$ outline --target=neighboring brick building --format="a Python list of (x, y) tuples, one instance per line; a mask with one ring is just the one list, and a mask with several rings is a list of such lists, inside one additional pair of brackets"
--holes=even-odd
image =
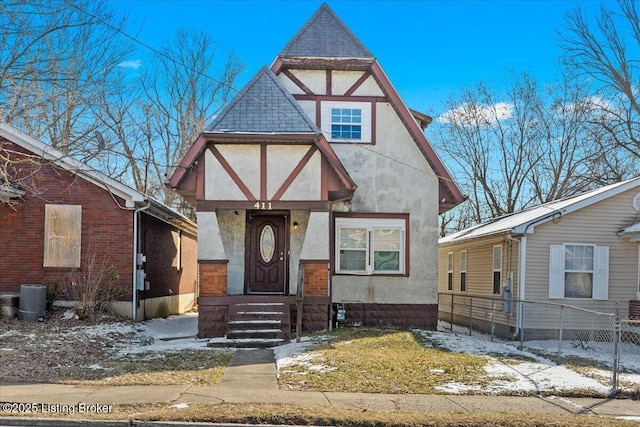
[(375, 58), (325, 3), (283, 48), (270, 68), (263, 67), (196, 140), (168, 184), (196, 204), (199, 229), (198, 259), (200, 272), (199, 329), (200, 336), (248, 336), (236, 327), (251, 321), (248, 309), (253, 308), (255, 317), (265, 316), (266, 307), (272, 305), (285, 315), (270, 324), (289, 324), (289, 308), (302, 298), (302, 327), (309, 330), (326, 329), (338, 303), (345, 308), (347, 324), (420, 326), (434, 329), (437, 321), (437, 215), (464, 201), (462, 195), (422, 131), (432, 118), (408, 109)]
[[(194, 305), (197, 297), (196, 231), (195, 224), (172, 209), (147, 196), (100, 173), (7, 124), (0, 124), (0, 150), (16, 159), (30, 158), (32, 162), (19, 164), (9, 170), (16, 182), (28, 182), (28, 189), (13, 188), (9, 183), (0, 182), (0, 196), (11, 198), (12, 204), (0, 203), (0, 292), (19, 292), (22, 284), (58, 283), (67, 285), (75, 274), (86, 272), (93, 254), (97, 260), (105, 260), (112, 269), (113, 285), (123, 291), (123, 296), (113, 307), (120, 315), (141, 319), (183, 312)], [(134, 274), (134, 265), (147, 275)], [(134, 285), (140, 290), (133, 294)], [(131, 306), (135, 300), (135, 311)]]

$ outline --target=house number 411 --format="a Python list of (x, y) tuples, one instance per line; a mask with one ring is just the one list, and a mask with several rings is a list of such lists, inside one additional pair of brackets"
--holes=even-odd
[(268, 210), (272, 209), (271, 202), (261, 202), (259, 201), (255, 203), (254, 206), (257, 209)]

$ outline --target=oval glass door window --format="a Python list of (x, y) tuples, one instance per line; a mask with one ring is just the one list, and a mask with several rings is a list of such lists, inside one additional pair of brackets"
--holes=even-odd
[(260, 236), (260, 251), (263, 262), (267, 263), (271, 261), (273, 257), (275, 249), (275, 236), (274, 231), (271, 225), (267, 224), (262, 230)]

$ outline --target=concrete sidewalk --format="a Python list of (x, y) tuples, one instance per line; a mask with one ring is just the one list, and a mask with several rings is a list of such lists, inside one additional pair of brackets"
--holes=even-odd
[[(425, 395), (287, 391), (278, 389), (273, 351), (269, 349), (256, 350), (237, 350), (220, 383), (213, 386), (183, 385), (151, 386), (85, 386), (45, 384), (0, 385), (0, 401), (46, 404), (71, 405), (111, 405), (145, 403), (185, 404), (194, 403), (266, 403), (289, 404), (319, 404), (351, 409), (414, 412), (453, 412), (460, 413), (485, 412), (551, 413), (560, 414), (589, 414), (618, 417), (640, 417), (640, 402), (621, 399), (495, 396), (451, 395)], [(11, 418), (0, 419), (2, 425)]]

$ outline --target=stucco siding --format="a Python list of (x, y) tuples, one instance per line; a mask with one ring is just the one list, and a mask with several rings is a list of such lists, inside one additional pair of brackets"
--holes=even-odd
[[(272, 200), (273, 196), (279, 189), (307, 152), (309, 149), (309, 145), (269, 145), (267, 148), (267, 199)], [(319, 183), (319, 170), (317, 178)]]
[(409, 277), (337, 275), (333, 276), (333, 300), (339, 302), (436, 304), (437, 300), (437, 247), (438, 181), (427, 162), (390, 104), (378, 103), (376, 109), (376, 144), (365, 148), (349, 144), (334, 144), (333, 148), (358, 186), (351, 203), (352, 212), (363, 213), (408, 213), (410, 217), (409, 232), (410, 238)]
[[(244, 293), (245, 255), (246, 211), (242, 210), (233, 211), (231, 210), (218, 210), (217, 215), (220, 228), (223, 247), (228, 260), (227, 271), (227, 287), (229, 295), (240, 295)], [(202, 237), (199, 242), (202, 242)]]
[(625, 316), (628, 309), (626, 302), (636, 298), (638, 270), (638, 243), (633, 243), (618, 236), (616, 232), (632, 223), (636, 218), (637, 213), (632, 206), (632, 197), (639, 192), (633, 189), (561, 217), (558, 221), (551, 221), (535, 227), (534, 234), (527, 237), (526, 298), (534, 300), (547, 300), (549, 292), (549, 261), (550, 245), (567, 243), (590, 244), (609, 247), (609, 281), (607, 302), (588, 299), (560, 299), (552, 301), (559, 303), (574, 305), (593, 310), (612, 312), (616, 301), (620, 301), (621, 314)]
[(282, 196), (281, 200), (321, 200), (321, 153), (317, 150), (304, 167), (292, 182)]
[(260, 193), (260, 175), (255, 173), (256, 166), (260, 164), (260, 147), (257, 145), (228, 145), (218, 144), (216, 147), (220, 153), (229, 164), (231, 168), (238, 176), (246, 186), (254, 195)]
[(354, 85), (362, 76), (364, 72), (358, 71), (342, 71), (332, 70), (331, 90), (333, 95), (342, 95)]
[(384, 96), (384, 94), (373, 77), (369, 77), (354, 91), (353, 96)]
[(325, 73), (324, 71), (310, 70), (291, 70), (291, 73), (306, 86), (315, 94), (320, 95), (326, 94)]

